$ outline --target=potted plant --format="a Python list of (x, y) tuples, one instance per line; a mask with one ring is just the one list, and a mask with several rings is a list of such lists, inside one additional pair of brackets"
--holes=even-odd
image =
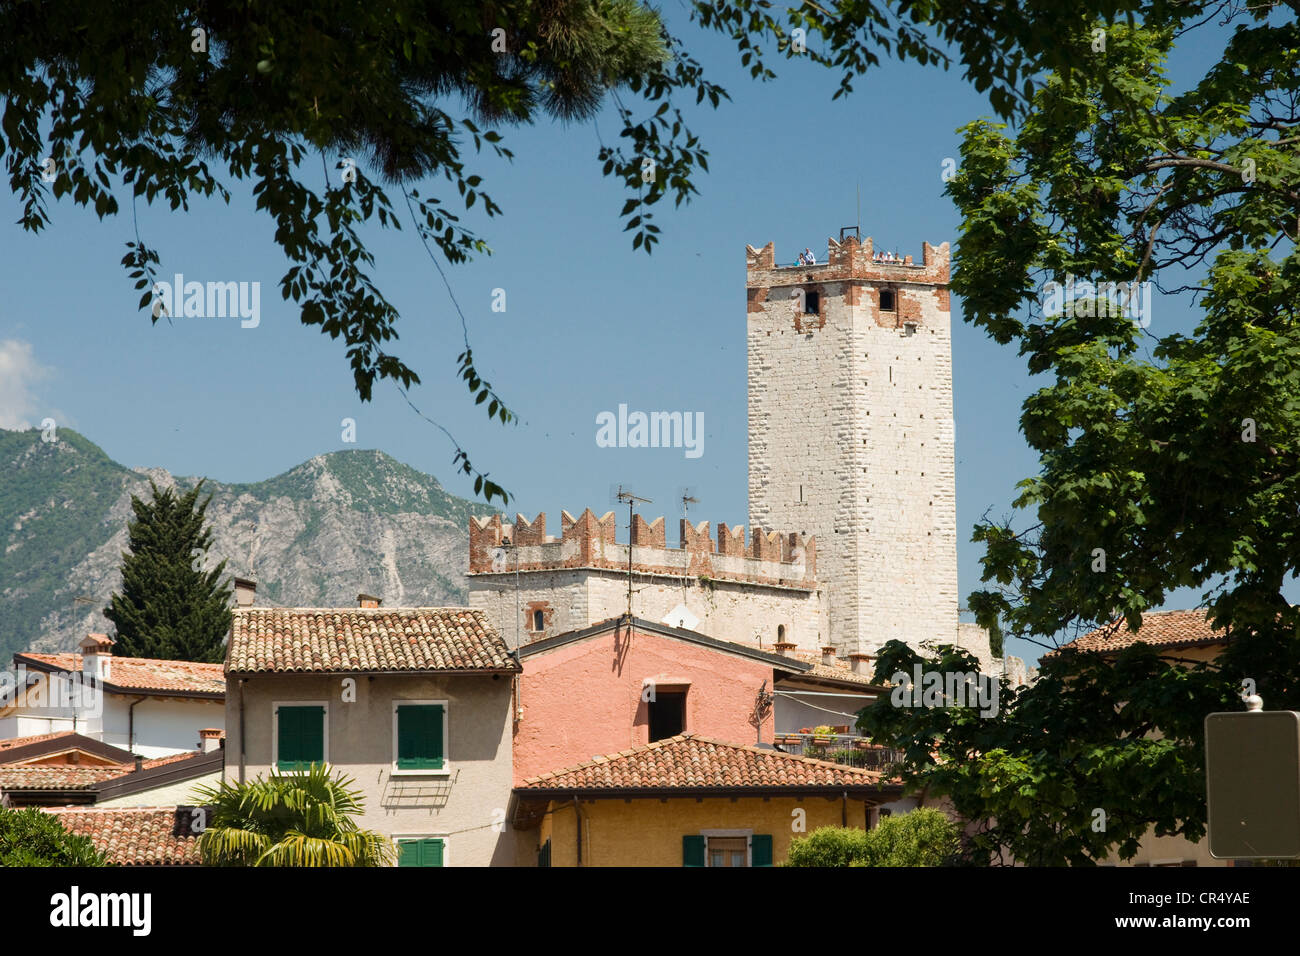
[(835, 730), (828, 725), (818, 725), (813, 732), (814, 734), (813, 745), (823, 747), (831, 745), (835, 740)]

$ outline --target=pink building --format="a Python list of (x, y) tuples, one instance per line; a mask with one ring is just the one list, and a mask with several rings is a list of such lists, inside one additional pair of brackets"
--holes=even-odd
[(637, 619), (630, 625), (622, 617), (520, 647), (524, 673), (519, 678), (514, 741), (515, 782), (590, 761), (594, 756), (625, 750), (687, 732), (744, 746), (773, 740), (772, 692), (776, 681), (809, 670), (808, 664), (783, 655), (714, 639), (695, 632)]

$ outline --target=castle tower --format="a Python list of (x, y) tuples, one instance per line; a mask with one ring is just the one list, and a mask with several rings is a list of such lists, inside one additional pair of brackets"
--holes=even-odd
[(776, 266), (774, 245), (747, 249), (748, 335), (749, 499), (750, 526), (786, 528), (817, 538), (820, 581), (828, 603), (829, 641), (840, 655), (875, 652), (887, 640), (956, 642), (957, 638), (957, 575), (948, 244), (923, 246), (923, 261), (874, 254), (872, 240), (830, 240), (827, 264)]

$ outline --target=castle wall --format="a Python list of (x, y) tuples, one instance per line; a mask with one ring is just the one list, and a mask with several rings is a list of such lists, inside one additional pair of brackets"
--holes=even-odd
[[(746, 544), (744, 529), (719, 525), (716, 549), (707, 523), (680, 523), (681, 548), (664, 547), (663, 518), (650, 523), (635, 517), (631, 553), (634, 617), (663, 622), (683, 605), (696, 622), (670, 621), (719, 639), (749, 643), (759, 640), (769, 647), (781, 639), (814, 651), (828, 634), (824, 593), (817, 583), (817, 542), (800, 535), (757, 531)], [(589, 511), (576, 519), (564, 512), (564, 538), (546, 537), (544, 514), (530, 522), (518, 515), (514, 525), (503, 524), (498, 516), (471, 519), (469, 606), (485, 610), (508, 642), (526, 643), (588, 626), (627, 613), (629, 544), (616, 542), (613, 514), (597, 518)]]

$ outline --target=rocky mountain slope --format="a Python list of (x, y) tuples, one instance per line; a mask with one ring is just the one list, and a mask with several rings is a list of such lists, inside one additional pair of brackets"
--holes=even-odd
[[(470, 502), (447, 493), (434, 479), (376, 450), (348, 450), (318, 456), (278, 476), (254, 484), (226, 484), (209, 480), (204, 489), (213, 496), (206, 516), (215, 529), (211, 564), (226, 558), (228, 572), (257, 580), (259, 605), (350, 606), (360, 591), (381, 596), (386, 606), (429, 606), (464, 603)], [(72, 650), (88, 631), (113, 631), (101, 612), (119, 581), (132, 493), (149, 499), (148, 480), (189, 489), (198, 479), (172, 476), (163, 469), (130, 469), (118, 464), (85, 437), (61, 427), (54, 442), (42, 442), (40, 430), (0, 432), (0, 666), (7, 666), (15, 650)]]

